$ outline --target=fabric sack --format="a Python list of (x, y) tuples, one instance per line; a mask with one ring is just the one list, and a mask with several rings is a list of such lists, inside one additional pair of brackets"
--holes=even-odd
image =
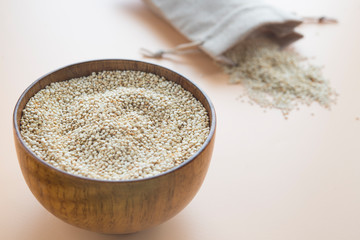
[(236, 45), (246, 38), (264, 34), (271, 35), (273, 39), (283, 47), (301, 38), (302, 35), (294, 31), (295, 27), (302, 23), (301, 19), (293, 14), (282, 10), (261, 0), (228, 0), (224, 1), (214, 0), (143, 0), (148, 7), (156, 14), (165, 20), (169, 23), (189, 40), (189, 42), (170, 50), (165, 50), (150, 54), (154, 57), (160, 57), (165, 53), (175, 53), (193, 47), (198, 47), (210, 56), (217, 61), (226, 62), (230, 62), (222, 54)]

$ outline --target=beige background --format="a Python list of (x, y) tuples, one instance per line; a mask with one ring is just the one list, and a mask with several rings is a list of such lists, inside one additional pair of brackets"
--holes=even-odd
[(103, 58), (113, 58), (142, 59), (138, 51), (141, 46), (151, 49), (172, 47), (187, 40), (153, 15), (137, 0), (110, 0), (12, 1), (0, 0), (0, 86), (1, 133), (0, 144), (1, 156), (0, 179), (0, 239), (70, 239), (188, 239), (307, 240), (356, 240), (360, 239), (360, 121), (355, 119), (360, 117), (360, 28), (360, 0), (303, 0), (295, 1), (275, 0), (282, 6), (303, 16), (326, 15), (339, 18), (340, 24), (328, 26), (305, 25), (298, 29), (307, 36), (295, 46), (304, 55), (314, 58), (313, 62), (324, 66), (324, 72), (340, 95), (337, 105), (330, 111), (317, 106), (305, 107), (291, 113), (288, 121), (277, 111), (266, 111), (236, 99), (241, 93), (241, 86), (229, 85), (225, 74), (203, 53), (169, 57), (163, 60), (146, 60), (171, 68), (196, 82), (212, 99), (218, 115), (218, 129), (215, 149), (209, 172), (201, 190), (189, 206), (173, 219), (154, 229), (137, 234), (122, 236), (104, 235), (88, 232), (71, 226), (59, 220), (46, 211), (34, 198), (23, 180), (14, 149), (11, 125), (12, 111), (17, 99), (25, 88), (39, 77), (57, 68), (80, 61)]

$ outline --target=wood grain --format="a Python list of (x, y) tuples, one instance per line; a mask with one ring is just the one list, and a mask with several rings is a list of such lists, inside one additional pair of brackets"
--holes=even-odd
[[(214, 144), (216, 121), (214, 108), (206, 95), (194, 84), (182, 76), (170, 70), (156, 65), (138, 61), (113, 59), (115, 60), (97, 60), (70, 65), (55, 71), (35, 81), (20, 97), (14, 111), (13, 128), (16, 150), (22, 173), (29, 188), (38, 201), (51, 213), (68, 223), (88, 230), (105, 233), (133, 233), (160, 224), (180, 212), (193, 198), (201, 186), (206, 174), (210, 161)], [(136, 70), (153, 73), (164, 77), (181, 85), (195, 96), (205, 107), (209, 114), (211, 127), (209, 136), (201, 150), (191, 158), (179, 166), (163, 174), (142, 180), (120, 181), (104, 181), (75, 176), (60, 170), (56, 169), (36, 156), (32, 151), (27, 148), (20, 134), (19, 127), (22, 111), (30, 97), (50, 83), (87, 75), (102, 70)]]

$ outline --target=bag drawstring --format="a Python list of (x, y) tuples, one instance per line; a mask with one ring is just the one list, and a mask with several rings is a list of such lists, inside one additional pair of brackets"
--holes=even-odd
[(328, 18), (330, 17), (321, 16), (323, 17), (303, 17), (302, 20), (304, 24), (334, 24), (338, 23), (337, 19), (333, 18)]
[(181, 44), (180, 44), (173, 48), (164, 50), (159, 50), (155, 52), (150, 51), (150, 50), (143, 48), (140, 49), (140, 53), (145, 57), (152, 58), (162, 58), (164, 54), (180, 54), (186, 52), (186, 51), (194, 49), (202, 45), (203, 43), (203, 41), (197, 41), (193, 42)]
[[(180, 44), (173, 48), (163, 50), (159, 50), (155, 52), (153, 52), (149, 50), (144, 48), (140, 48), (140, 52), (144, 57), (153, 58), (162, 58), (164, 54), (181, 54), (199, 47), (200, 46), (205, 42), (203, 41), (195, 41), (193, 42), (192, 42)], [(334, 24), (338, 23), (337, 19), (325, 17), (324, 16), (322, 17), (303, 17), (302, 20), (304, 24)], [(229, 61), (227, 64), (231, 64)]]

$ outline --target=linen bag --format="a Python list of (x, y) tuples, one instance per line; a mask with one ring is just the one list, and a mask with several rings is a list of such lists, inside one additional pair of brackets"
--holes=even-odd
[(265, 34), (269, 35), (283, 47), (301, 38), (302, 35), (294, 31), (295, 27), (302, 23), (301, 19), (291, 13), (282, 10), (261, 0), (227, 0), (223, 1), (217, 0), (143, 0), (145, 3), (153, 12), (167, 21), (176, 29), (187, 38), (189, 42), (168, 50), (161, 50), (157, 52), (152, 52), (143, 49), (143, 55), (150, 57), (160, 57), (164, 54), (169, 53), (177, 53), (190, 48), (198, 47), (214, 59), (226, 63), (232, 63), (222, 54), (249, 36), (254, 37)]

